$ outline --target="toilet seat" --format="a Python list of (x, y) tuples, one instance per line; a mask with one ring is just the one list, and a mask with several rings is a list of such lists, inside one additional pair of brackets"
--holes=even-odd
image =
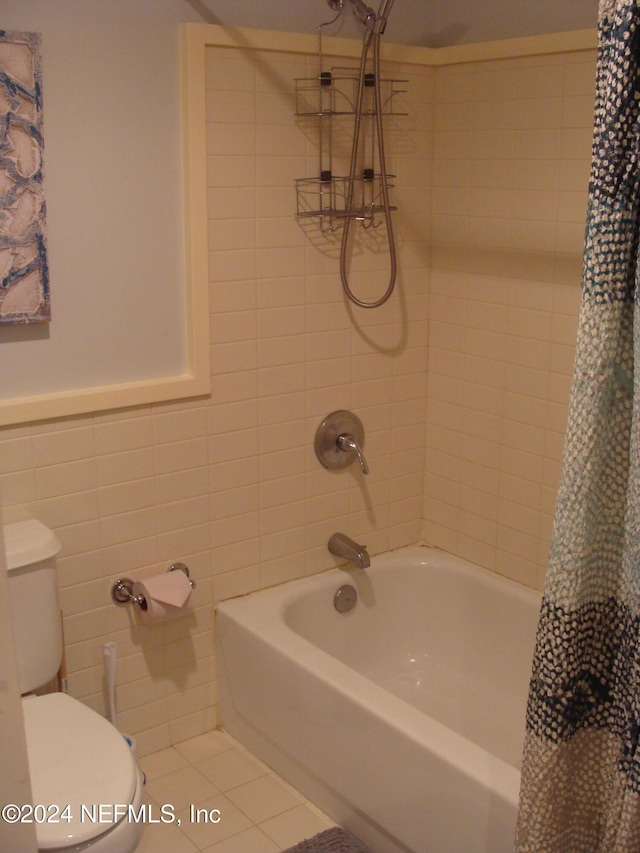
[[(126, 807), (133, 802), (138, 782), (138, 770), (129, 747), (123, 737), (112, 724), (82, 703), (63, 693), (24, 698), (23, 704), (33, 803), (49, 807), (59, 807), (61, 814), (55, 815), (55, 808), (46, 815), (57, 817), (57, 821), (36, 822), (38, 849), (45, 851), (85, 844), (110, 830), (127, 818), (126, 814), (115, 813), (113, 807), (117, 805)], [(104, 806), (101, 814), (97, 809), (98, 804)]]

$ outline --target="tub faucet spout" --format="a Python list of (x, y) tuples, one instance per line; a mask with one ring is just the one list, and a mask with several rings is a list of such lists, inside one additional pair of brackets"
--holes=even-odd
[(366, 568), (370, 566), (370, 558), (365, 545), (361, 545), (342, 533), (333, 533), (328, 542), (328, 550), (333, 554), (337, 556), (342, 557), (352, 562), (359, 568)]

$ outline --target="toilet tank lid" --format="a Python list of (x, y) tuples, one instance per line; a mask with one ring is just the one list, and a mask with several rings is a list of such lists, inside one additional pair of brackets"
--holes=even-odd
[(61, 543), (52, 531), (42, 523), (34, 519), (3, 525), (8, 571), (18, 569), (54, 557), (61, 549)]

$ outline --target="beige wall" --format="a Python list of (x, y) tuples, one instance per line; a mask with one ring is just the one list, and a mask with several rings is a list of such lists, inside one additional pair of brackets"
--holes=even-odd
[(581, 52), (453, 66), (437, 70), (434, 133), (434, 167), (428, 407), (426, 447), (425, 539), (530, 586), (542, 587), (561, 459), (580, 299), (581, 258), (587, 198), (593, 118), (595, 52)]
[[(337, 272), (337, 239), (295, 222), (293, 179), (316, 173), (315, 137), (308, 124), (293, 119), (293, 78), (315, 73), (315, 57), (211, 47), (207, 63), (212, 398), (207, 400), (145, 407), (4, 429), (0, 436), (5, 521), (35, 515), (55, 529), (65, 546), (59, 563), (70, 692), (102, 711), (102, 644), (114, 639), (119, 649), (119, 727), (138, 736), (142, 754), (206, 730), (217, 723), (212, 605), (215, 600), (331, 567), (325, 540), (337, 529), (363, 539), (374, 553), (424, 539), (534, 585), (541, 581), (558, 469), (579, 292), (579, 253), (588, 169), (594, 55), (582, 53), (434, 69), (397, 65), (391, 70), (408, 79), (407, 118), (390, 121), (390, 170), (397, 174), (399, 291), (382, 310), (349, 310), (343, 302)], [(198, 582), (196, 614), (150, 630), (131, 626), (132, 611), (110, 603), (110, 582), (119, 575), (141, 576), (165, 568), (177, 558), (187, 562)], [(314, 459), (313, 438), (317, 424), (330, 410), (354, 409), (364, 421), (370, 476), (354, 470), (330, 474)], [(354, 285), (375, 290), (385, 277), (367, 252), (354, 260)]]

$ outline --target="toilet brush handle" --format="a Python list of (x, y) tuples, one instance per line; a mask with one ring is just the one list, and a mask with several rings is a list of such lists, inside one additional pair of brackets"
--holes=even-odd
[(117, 648), (116, 643), (112, 642), (104, 643), (103, 650), (103, 656), (105, 671), (105, 678), (107, 698), (107, 705), (108, 717), (111, 723), (117, 727), (117, 723), (115, 703), (115, 681), (117, 661)]

